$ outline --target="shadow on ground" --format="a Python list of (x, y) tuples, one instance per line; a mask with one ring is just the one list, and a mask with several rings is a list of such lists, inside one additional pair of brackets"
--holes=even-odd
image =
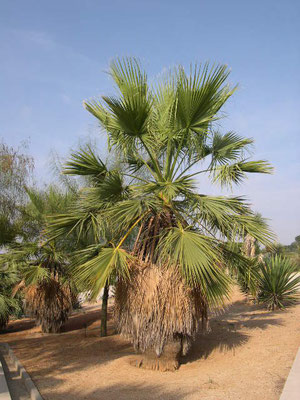
[[(178, 391), (168, 391), (160, 385), (151, 385), (147, 384), (143, 385), (133, 384), (128, 384), (124, 385), (120, 384), (116, 384), (90, 391), (85, 394), (84, 398), (91, 400), (128, 400), (132, 399), (137, 400), (184, 400), (187, 396), (191, 394), (195, 394), (195, 390), (181, 390), (179, 394)], [(82, 398), (82, 394), (75, 392), (75, 397)], [(60, 399), (64, 399), (64, 395), (60, 395)]]
[(245, 301), (236, 301), (226, 308), (222, 314), (211, 318), (210, 325), (210, 329), (208, 333), (202, 333), (198, 335), (187, 356), (182, 357), (181, 363), (183, 364), (195, 361), (202, 358), (207, 358), (214, 350), (218, 350), (222, 352), (233, 351), (240, 346), (244, 345), (248, 341), (249, 337), (246, 330), (259, 329), (265, 329), (270, 325), (281, 325), (281, 320), (277, 316), (282, 312), (266, 312), (262, 306), (250, 304)]

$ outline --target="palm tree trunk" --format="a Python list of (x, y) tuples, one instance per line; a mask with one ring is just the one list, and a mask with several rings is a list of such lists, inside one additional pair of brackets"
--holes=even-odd
[(244, 240), (243, 247), (243, 251), (244, 255), (248, 257), (253, 258), (255, 257), (255, 242), (256, 240), (251, 235), (247, 233)]
[(107, 336), (107, 308), (109, 292), (109, 286), (108, 281), (105, 285), (102, 298), (102, 302), (101, 319), (100, 336), (103, 337)]
[(157, 356), (156, 352), (152, 349), (146, 350), (146, 352), (140, 355), (137, 359), (132, 362), (132, 364), (140, 368), (152, 370), (158, 370), (162, 372), (169, 371), (174, 371), (178, 369), (180, 365), (180, 356), (182, 352), (182, 344), (180, 339), (175, 339), (167, 342), (161, 355)]

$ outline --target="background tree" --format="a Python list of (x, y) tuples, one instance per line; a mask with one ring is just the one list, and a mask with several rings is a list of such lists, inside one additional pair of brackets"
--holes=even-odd
[(25, 150), (24, 145), (16, 149), (7, 145), (4, 143), (0, 143), (0, 247), (13, 241), (20, 232), (22, 228), (20, 208), (25, 205), (27, 199), (26, 190), (26, 186), (31, 182), (34, 163), (32, 158), (24, 153)]

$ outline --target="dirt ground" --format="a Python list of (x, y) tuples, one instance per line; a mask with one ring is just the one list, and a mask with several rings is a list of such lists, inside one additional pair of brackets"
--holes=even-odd
[(99, 327), (100, 305), (86, 307), (73, 314), (60, 335), (41, 334), (32, 321), (27, 319), (11, 322), (7, 333), (0, 336), (0, 341), (8, 341), (38, 387), (45, 400), (61, 400), (85, 399), (94, 400), (153, 400), (157, 399), (170, 400), (278, 400), (300, 343), (300, 304), (283, 312), (271, 313), (259, 306), (248, 303), (239, 292), (234, 291), (231, 302), (224, 313), (211, 319), (211, 332), (198, 337), (189, 355), (182, 359), (182, 365), (178, 371), (164, 373), (139, 369), (129, 364), (134, 357), (134, 352), (130, 344), (115, 333), (112, 318), (109, 323), (109, 337), (99, 338)]

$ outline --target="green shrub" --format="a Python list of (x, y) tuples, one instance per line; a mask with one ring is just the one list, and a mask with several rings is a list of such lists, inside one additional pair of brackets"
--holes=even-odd
[(258, 282), (258, 301), (265, 304), (270, 310), (283, 309), (287, 306), (294, 304), (298, 301), (300, 293), (300, 276), (297, 272), (296, 266), (287, 258), (286, 258), (277, 255), (263, 261), (261, 265), (261, 273)]
[(21, 300), (17, 297), (13, 297), (12, 292), (14, 286), (17, 282), (18, 276), (15, 268), (8, 269), (6, 265), (1, 265), (1, 259), (0, 261), (0, 331), (5, 328), (11, 316), (20, 312), (21, 310)]

